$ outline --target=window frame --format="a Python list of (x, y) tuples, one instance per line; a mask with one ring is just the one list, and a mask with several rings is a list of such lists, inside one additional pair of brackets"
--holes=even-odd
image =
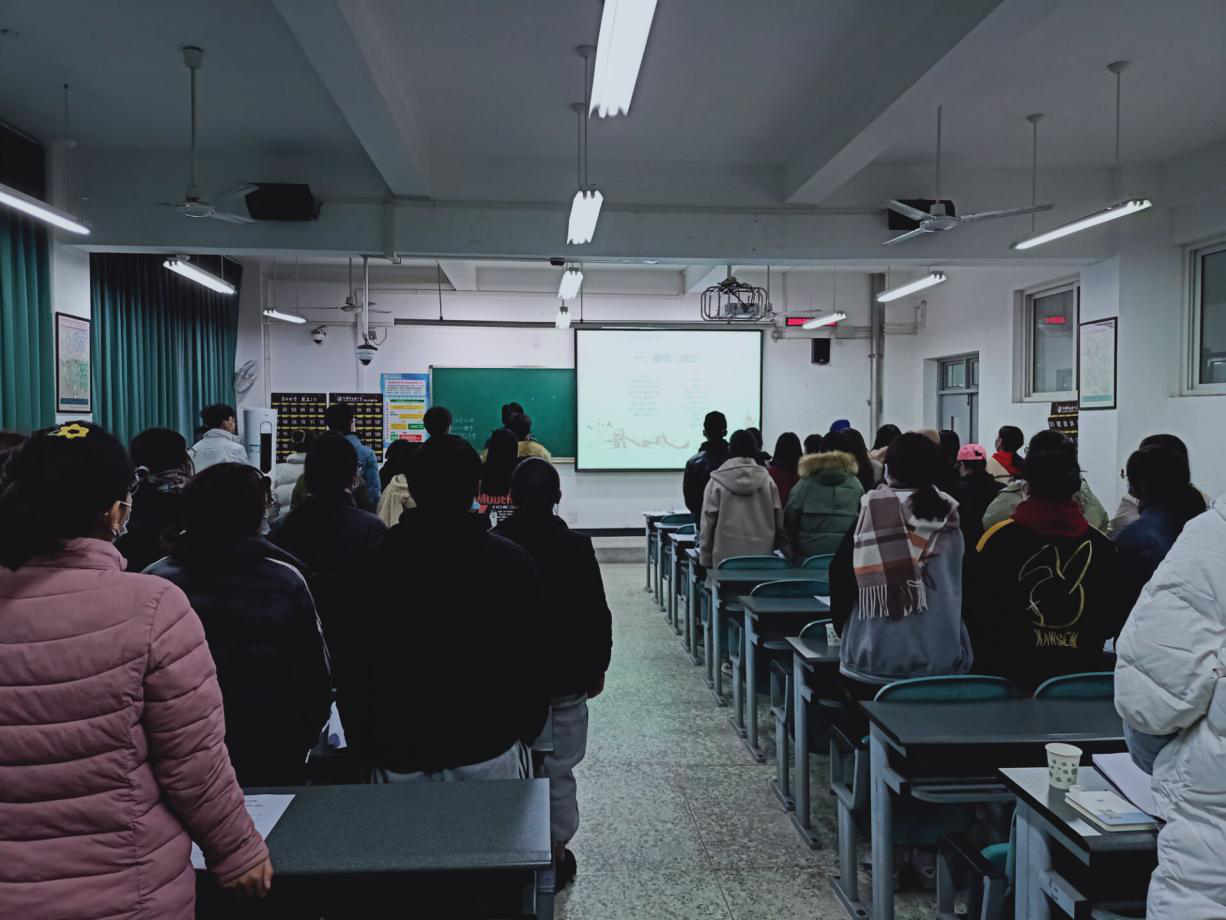
[(1185, 366), (1182, 380), (1181, 395), (1207, 396), (1226, 395), (1226, 382), (1214, 383), (1202, 383), (1200, 379), (1201, 370), (1200, 351), (1202, 338), (1203, 308), (1201, 263), (1205, 256), (1226, 252), (1226, 236), (1218, 236), (1185, 247), (1185, 263), (1184, 282), (1186, 286), (1184, 333), (1185, 345), (1184, 362)]
[[(1078, 276), (1040, 285), (1020, 291), (1020, 321), (1023, 343), (1020, 374), (1021, 390), (1021, 402), (1043, 403), (1055, 401), (1074, 400), (1078, 399), (1078, 325), (1080, 321), (1080, 306), (1081, 284)], [(1064, 391), (1043, 391), (1035, 389), (1034, 373), (1035, 343), (1034, 304), (1035, 299), (1071, 291), (1074, 296), (1072, 327), (1072, 388)]]
[[(978, 413), (980, 395), (979, 378), (980, 353), (976, 351), (936, 358), (937, 385), (935, 393), (936, 419), (935, 427), (939, 429), (943, 427), (940, 412), (941, 399), (945, 396), (961, 396), (974, 397), (974, 406), (971, 416), (973, 430), (970, 434), (971, 440), (966, 443), (973, 443), (979, 434)], [(947, 368), (960, 363), (964, 366), (964, 387), (945, 387), (945, 373)]]

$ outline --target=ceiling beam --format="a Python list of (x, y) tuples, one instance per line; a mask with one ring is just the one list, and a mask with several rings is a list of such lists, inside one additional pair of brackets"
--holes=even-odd
[(430, 170), (426, 147), (411, 103), (396, 70), (403, 65), (404, 55), (393, 56), (389, 51), (375, 17), (365, 0), (272, 0), (393, 195), (406, 197), (430, 195)]
[(1063, 5), (1068, 0), (959, 0), (948, 5), (947, 14), (908, 26), (903, 23), (877, 33), (872, 54), (875, 68), (871, 78), (862, 82), (857, 92), (847, 94), (846, 109), (823, 118), (823, 133), (785, 168), (783, 197), (789, 204), (819, 204), (883, 153), (900, 133), (911, 126), (934, 123), (936, 106), (957, 97), (992, 67), (1009, 48)]
[(448, 279), (455, 291), (478, 291), (477, 270), (474, 262), (466, 260), (439, 260), (438, 264), (444, 274)]
[(683, 272), (683, 284), (684, 292), (688, 294), (700, 293), (708, 287), (723, 279), (727, 273), (727, 265), (690, 265)]

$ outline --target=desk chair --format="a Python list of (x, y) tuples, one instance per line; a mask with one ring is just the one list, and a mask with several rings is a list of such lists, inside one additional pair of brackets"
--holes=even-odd
[(814, 569), (815, 573), (814, 577), (824, 580), (828, 580), (828, 574), (831, 562), (833, 558), (833, 554), (822, 554), (810, 556), (801, 563), (801, 568), (808, 569)]
[(656, 521), (654, 527), (654, 537), (652, 541), (653, 557), (655, 564), (655, 575), (654, 594), (656, 602), (663, 610), (664, 604), (664, 597), (662, 593), (663, 561), (666, 550), (665, 543), (663, 536), (665, 530), (675, 530), (682, 526), (695, 523), (695, 516), (688, 512), (668, 514)]
[(1114, 672), (1107, 672), (1085, 672), (1054, 677), (1040, 685), (1034, 692), (1034, 699), (1114, 700)]
[[(788, 812), (794, 810), (795, 804), (791, 791), (790, 767), (792, 760), (789, 743), (794, 736), (795, 700), (792, 684), (792, 670), (782, 659), (772, 658), (769, 665), (770, 712), (775, 724), (777, 774), (774, 786), (777, 795)], [(812, 740), (810, 749), (820, 750), (829, 745), (829, 733), (834, 714), (842, 710), (844, 705), (842, 698), (819, 699), (809, 711), (809, 736)], [(827, 618), (808, 623), (800, 631), (799, 638), (825, 638), (826, 628), (832, 621)]]
[[(666, 540), (662, 534), (661, 539), (661, 581), (668, 583), (667, 601), (665, 604), (666, 618), (676, 631), (677, 624), (675, 620), (677, 587), (674, 576), (676, 569), (676, 544), (671, 540)], [(677, 527), (668, 529), (666, 533), (685, 534), (696, 534), (696, 524), (688, 523)]]
[[(784, 569), (792, 567), (790, 561), (777, 554), (727, 557), (716, 564), (716, 569)], [(709, 684), (714, 682), (714, 669), (720, 667), (722, 663), (714, 661), (712, 637), (710, 623), (714, 617), (711, 607), (714, 592), (704, 591), (700, 600), (700, 619), (704, 634), (704, 650)], [(722, 590), (720, 604), (725, 612), (735, 615), (743, 613), (743, 607), (738, 600), (740, 593), (730, 596)], [(731, 648), (726, 640), (723, 644), (725, 650)]]
[[(975, 821), (973, 805), (994, 799), (1004, 791), (998, 782), (971, 779), (961, 782), (919, 779), (912, 781), (899, 776), (894, 825), (894, 846), (930, 846), (939, 842), (946, 833), (965, 833)], [(870, 769), (867, 739), (853, 741), (837, 726), (830, 731), (830, 759), (831, 789), (836, 797), (840, 855), (840, 896), (858, 916), (864, 911), (859, 898), (856, 856), (860, 835), (867, 835), (870, 806)], [(951, 675), (903, 680), (886, 685), (874, 697), (875, 702), (940, 703), (949, 705), (1018, 698), (1018, 691), (1011, 682), (999, 677), (976, 675)]]

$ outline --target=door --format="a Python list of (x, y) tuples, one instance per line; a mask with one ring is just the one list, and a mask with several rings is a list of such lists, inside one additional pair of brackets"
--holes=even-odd
[(963, 444), (978, 442), (978, 375), (979, 363), (978, 354), (941, 359), (939, 366), (939, 380), (937, 414), (937, 428), (953, 430)]

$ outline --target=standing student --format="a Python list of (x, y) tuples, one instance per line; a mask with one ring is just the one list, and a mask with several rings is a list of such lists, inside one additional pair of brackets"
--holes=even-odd
[(59, 917), (142, 917), (192, 920), (196, 878), (188, 857), (192, 838), (201, 845), (210, 872), (225, 887), (262, 898), (273, 878), (267, 850), (249, 816), (226, 751), (220, 692), (202, 626), (182, 591), (162, 579), (123, 571), (125, 562), (112, 543), (127, 525), (134, 471), (120, 442), (95, 425), (75, 422), (37, 433), (6, 463), (0, 482), (0, 691), (0, 736), (3, 740), (3, 793), (0, 798), (0, 915), (6, 918)]
[(426, 431), (430, 438), (434, 438), (449, 434), (453, 420), (453, 414), (444, 406), (433, 406), (424, 413), (423, 422)]
[(183, 532), (174, 538), (168, 555), (148, 568), (146, 573), (164, 578), (182, 589), (200, 618), (218, 673), (224, 707), (227, 747), (239, 782), (244, 786), (297, 785), (304, 783), (306, 754), (317, 741), (330, 710), (331, 684), (327, 655), (314, 601), (298, 561), (260, 536), (269, 483), (255, 468), (244, 464), (216, 464), (194, 479), (183, 493)]
[(539, 734), (548, 713), (547, 616), (540, 579), (529, 555), (510, 541), (488, 533), (488, 522), (471, 511), (481, 467), (478, 455), (463, 439), (445, 434), (431, 449), (419, 451), (409, 470), (409, 485), (417, 503), (358, 566), (354, 577), (363, 585), (363, 602), (351, 607), (333, 643), (338, 702), (350, 745), (376, 782), (518, 779), (527, 775), (527, 744)]
[(727, 422), (723, 412), (711, 411), (704, 416), (703, 433), (704, 439), (697, 453), (687, 461), (683, 478), (683, 495), (685, 506), (694, 516), (696, 521), (700, 521), (704, 493), (712, 472), (720, 467), (729, 458), (729, 446), (727, 440)]
[(578, 828), (579, 819), (574, 768), (585, 756), (588, 730), (588, 700), (602, 693), (612, 650), (611, 612), (606, 601), (602, 577), (590, 537), (573, 532), (552, 510), (562, 499), (557, 469), (536, 457), (524, 460), (515, 471), (511, 485), (516, 511), (493, 532), (519, 545), (533, 558), (543, 583), (545, 605), (549, 616), (548, 656), (544, 664), (553, 717), (553, 750), (545, 756), (544, 771), (550, 782), (551, 806), (551, 832), (558, 872), (556, 890), (562, 890), (573, 878), (577, 869), (574, 854), (566, 847)]
[(784, 509), (784, 522), (794, 559), (798, 565), (810, 556), (833, 554), (857, 518), (864, 489), (858, 477), (858, 465), (854, 456), (845, 449), (846, 437), (845, 432), (826, 435), (823, 445), (826, 449), (803, 456), (799, 462), (800, 480), (792, 490)]
[(1025, 441), (1022, 431), (1015, 426), (1006, 425), (999, 429), (994, 452), (988, 461), (987, 471), (1004, 485), (1022, 476), (1023, 458), (1018, 453)]
[(779, 492), (781, 503), (786, 504), (790, 491), (799, 479), (798, 464), (802, 454), (800, 438), (794, 432), (784, 432), (776, 441), (774, 453), (767, 467), (768, 473), (774, 481)]
[(831, 616), (842, 638), (840, 672), (847, 687), (856, 698), (869, 699), (885, 684), (908, 678), (968, 673), (972, 665), (971, 642), (962, 618), (962, 573), (964, 549), (956, 503), (936, 487), (942, 463), (938, 446), (925, 436), (912, 431), (895, 439), (885, 455), (888, 481), (862, 497), (857, 522), (840, 543), (830, 568)]
[(874, 463), (868, 453), (866, 443), (860, 432), (854, 428), (848, 427), (836, 432), (832, 432), (827, 437), (833, 436), (841, 446), (833, 449), (842, 449), (850, 453), (856, 458), (857, 468), (857, 475), (863, 487), (865, 492), (870, 491), (882, 480), (883, 465)]
[[(1025, 485), (1023, 479), (1016, 479), (1009, 482), (999, 491), (984, 513), (982, 523), (985, 530), (1010, 517), (1013, 511), (1025, 498)], [(1106, 532), (1108, 520), (1107, 512), (1091, 489), (1083, 475), (1080, 487), (1074, 497), (1087, 521), (1094, 529)], [(1027, 452), (1057, 446), (1067, 440), (1060, 432), (1045, 428), (1034, 435), (1028, 445)], [(992, 459), (988, 459), (988, 473), (992, 470)]]
[[(1115, 513), (1107, 526), (1107, 532), (1113, 535), (1135, 521), (1139, 515), (1138, 501), (1130, 492), (1126, 490)], [(1188, 458), (1188, 450), (1186, 444), (1177, 436), (1169, 434), (1156, 434), (1144, 438), (1140, 443), (1138, 449), (1154, 446), (1164, 446), (1178, 451)], [(1205, 493), (1201, 491), (1202, 498), (1208, 506), (1210, 499)], [(1127, 478), (1126, 471), (1122, 470), (1121, 477)]]
[(424, 444), (402, 440), (396, 440), (391, 443), (385, 452), (385, 461), (380, 470), (380, 477), (383, 488), (377, 514), (387, 527), (395, 526), (403, 512), (415, 506), (407, 481), (407, 471), (416, 452), (422, 448)]
[(479, 485), (476, 500), (478, 513), (489, 518), (492, 527), (511, 517), (515, 507), (511, 487), (513, 474), (519, 462), (518, 438), (509, 428), (494, 430), (489, 439), (485, 459), (481, 468)]
[(764, 440), (760, 430), (755, 427), (745, 429), (753, 438), (756, 445), (756, 452), (755, 459), (761, 466), (767, 467), (771, 459), (771, 455), (764, 451)]
[(756, 460), (757, 447), (751, 433), (741, 430), (733, 433), (729, 447), (730, 457), (720, 468), (712, 472), (704, 493), (699, 532), (699, 561), (704, 568), (711, 569), (724, 559), (735, 556), (772, 554), (776, 549), (787, 549), (787, 542), (778, 490), (768, 473)]
[(507, 426), (516, 436), (518, 440), (518, 454), (519, 458), (536, 457), (548, 461), (552, 460), (550, 452), (532, 436), (532, 421), (530, 417), (522, 412), (511, 417)]
[(871, 458), (880, 462), (884, 461), (885, 454), (888, 448), (902, 432), (897, 425), (888, 423), (880, 426), (876, 433), (872, 448), (869, 453)]
[(116, 540), (116, 546), (127, 560), (128, 570), (139, 572), (163, 555), (165, 539), (175, 536), (182, 526), (182, 492), (192, 477), (193, 469), (185, 439), (178, 432), (163, 428), (151, 428), (137, 435), (131, 442), (131, 456), (137, 468), (138, 487), (134, 493), (132, 510), (126, 534)]
[(1060, 435), (1060, 442), (1028, 450), (1024, 471), (1027, 498), (1015, 508), (1011, 517), (985, 531), (979, 542), (971, 593), (966, 602), (966, 618), (972, 632), (977, 671), (1006, 677), (1023, 690), (1030, 691), (1049, 678), (1066, 674), (1102, 670), (1109, 665), (1103, 650), (1107, 640), (1116, 636), (1129, 611), (1120, 560), (1110, 539), (1089, 525), (1075, 496), (1082, 480), (1075, 445)]
[(360, 477), (365, 488), (365, 498), (358, 504), (361, 509), (372, 512), (377, 509), (381, 495), (381, 487), (378, 462), (373, 450), (364, 444), (356, 433), (356, 422), (352, 405), (341, 403), (334, 403), (325, 410), (325, 421), (329, 433), (340, 435), (350, 442), (357, 453)]
[(988, 507), (1002, 488), (1001, 484), (987, 472), (987, 452), (981, 445), (969, 443), (960, 447), (957, 454), (957, 468), (960, 477), (952, 493), (959, 506), (959, 517), (969, 561), (983, 533), (983, 517)]
[(235, 409), (231, 406), (219, 403), (205, 407), (200, 413), (205, 431), (201, 437), (192, 447), (190, 453), (195, 472), (199, 472), (216, 463), (227, 462), (247, 463), (248, 459), (246, 450), (237, 435), (237, 422)]
[(943, 475), (938, 487), (948, 494), (953, 495), (959, 483), (961, 476), (958, 464), (958, 456), (961, 445), (960, 437), (955, 431), (948, 429), (942, 429), (938, 432), (939, 438), (939, 443), (943, 464)]
[(501, 413), (502, 427), (505, 428), (509, 426), (509, 421), (513, 416), (518, 415), (525, 414), (525, 410), (523, 406), (517, 402), (512, 401), (505, 404), (501, 407)]
[(814, 433), (805, 437), (803, 444), (803, 455), (814, 454), (821, 452), (823, 436), (819, 434)]
[[(291, 451), (284, 460), (275, 465), (273, 473), (273, 494), (275, 506), (274, 520), (289, 512), (295, 505), (293, 499), (304, 470), (306, 451), (317, 435), (317, 431), (310, 431), (303, 429), (296, 429), (290, 432)], [(305, 496), (305, 489), (300, 494), (300, 499)]]

